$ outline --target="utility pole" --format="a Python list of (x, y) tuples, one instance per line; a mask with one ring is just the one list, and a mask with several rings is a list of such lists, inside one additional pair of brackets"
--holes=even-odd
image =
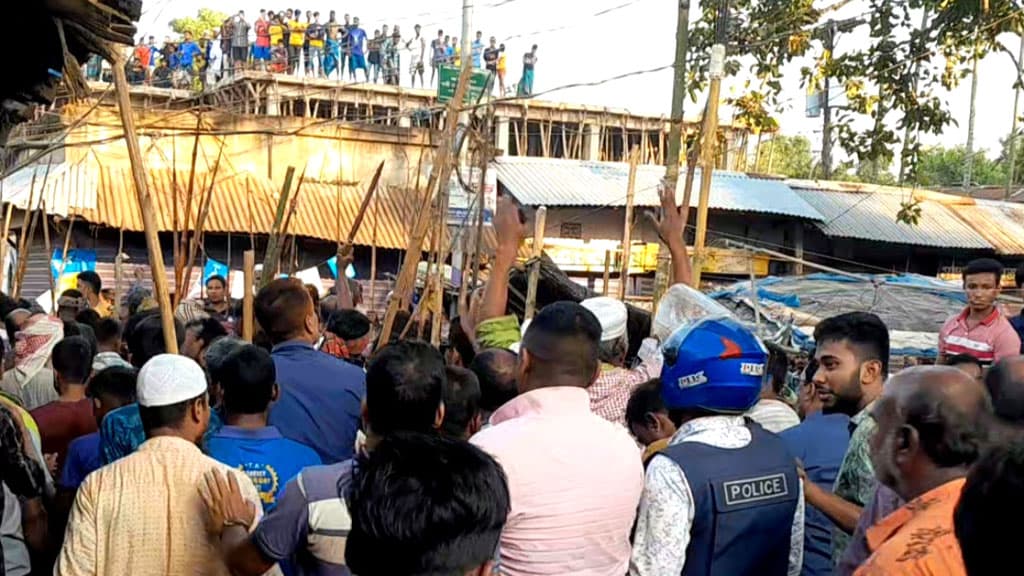
[(705, 245), (707, 230), (709, 196), (715, 165), (715, 156), (717, 140), (719, 103), (726, 51), (728, 16), (728, 3), (724, 1), (719, 11), (716, 35), (716, 42), (712, 47), (709, 67), (710, 87), (703, 129), (701, 176), (701, 184), (697, 214), (696, 236), (694, 246), (694, 259), (692, 277), (692, 287), (699, 290), (702, 268), (707, 255)]
[(1017, 149), (1016, 145), (1019, 114), (1019, 109), (1021, 89), (1020, 83), (1023, 76), (1024, 78), (1024, 34), (1021, 35), (1018, 63), (1017, 78), (1015, 85), (1015, 96), (1014, 101), (1012, 125), (1009, 144), (1009, 165), (1005, 199), (1009, 200), (1011, 196), (1016, 174), (1015, 173), (1017, 153)]
[[(830, 77), (826, 74), (823, 79), (824, 86), (822, 90), (820, 103), (823, 117), (821, 163), (822, 179), (827, 180), (832, 177), (833, 161), (832, 153), (833, 143), (832, 130), (833, 126), (832, 114)], [(851, 31), (864, 22), (859, 18), (850, 18), (840, 21), (830, 20), (826, 22), (820, 34), (824, 49), (824, 59), (826, 66), (832, 60), (835, 49), (836, 41), (840, 33)]]
[(963, 179), (962, 187), (966, 190), (970, 188), (973, 180), (974, 146), (974, 135), (976, 112), (976, 100), (978, 85), (978, 42), (975, 41), (974, 48), (969, 118), (965, 160)]
[[(832, 111), (830, 101), (830, 80), (827, 74), (824, 78), (824, 84), (821, 103), (823, 119), (821, 166), (823, 180), (830, 180), (832, 173)], [(831, 59), (834, 51), (837, 32), (837, 23), (830, 19), (825, 26), (823, 42), (825, 50), (825, 58), (826, 65)]]
[[(679, 173), (679, 164), (682, 145), (684, 117), (684, 102), (686, 95), (686, 59), (689, 41), (689, 28), (690, 0), (679, 0), (676, 36), (676, 48), (674, 60), (674, 75), (670, 125), (667, 150), (665, 157), (666, 172), (665, 179), (667, 187), (672, 190), (677, 189)], [(662, 242), (659, 247), (652, 312), (652, 318), (657, 309), (658, 303), (668, 287), (670, 268), (667, 264), (670, 257), (666, 246)], [(689, 213), (689, 197), (684, 197), (683, 227), (684, 236)]]

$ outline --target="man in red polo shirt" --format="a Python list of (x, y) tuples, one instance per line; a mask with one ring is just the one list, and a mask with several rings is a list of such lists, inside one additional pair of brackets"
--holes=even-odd
[(1003, 268), (1002, 264), (995, 260), (985, 258), (969, 262), (963, 271), (963, 281), (968, 300), (968, 304), (964, 311), (948, 320), (941, 329), (939, 337), (939, 351), (940, 361), (955, 354), (968, 354), (975, 357), (984, 364), (988, 365), (1005, 357), (1019, 355), (1022, 343), (1015, 330), (996, 305), (996, 300), (999, 295)]

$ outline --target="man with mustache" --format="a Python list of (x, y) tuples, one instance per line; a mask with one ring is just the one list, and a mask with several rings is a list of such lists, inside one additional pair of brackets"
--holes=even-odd
[(843, 459), (832, 493), (811, 482), (804, 482), (806, 502), (821, 511), (834, 523), (832, 557), (834, 563), (841, 557), (856, 526), (863, 507), (873, 496), (876, 484), (875, 474), (870, 457), (870, 439), (878, 426), (871, 409), (881, 395), (889, 367), (889, 330), (879, 317), (871, 313), (851, 312), (826, 319), (817, 325), (815, 332), (816, 352), (815, 357), (819, 364), (813, 380), (825, 414), (840, 413), (850, 416), (850, 444)]

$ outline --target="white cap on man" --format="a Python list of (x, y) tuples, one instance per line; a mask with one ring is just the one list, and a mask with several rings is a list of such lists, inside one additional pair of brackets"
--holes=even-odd
[(155, 407), (172, 405), (196, 398), (207, 391), (207, 381), (203, 369), (194, 361), (184, 356), (171, 354), (161, 354), (150, 359), (140, 370), (137, 383), (137, 401), (141, 407)]
[(606, 342), (616, 340), (622, 337), (627, 332), (628, 312), (624, 303), (611, 297), (602, 296), (583, 300), (581, 305), (593, 313), (599, 321), (602, 331), (601, 341)]

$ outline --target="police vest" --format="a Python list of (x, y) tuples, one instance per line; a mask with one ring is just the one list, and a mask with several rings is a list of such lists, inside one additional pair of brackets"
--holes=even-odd
[(666, 448), (659, 454), (670, 459), (683, 470), (693, 496), (695, 511), (682, 576), (783, 576), (787, 575), (792, 527), (800, 493), (795, 461), (779, 437), (766, 431), (753, 421), (747, 420), (747, 426), (751, 433), (751, 441), (746, 447), (735, 449), (720, 448), (697, 442), (683, 442)]

